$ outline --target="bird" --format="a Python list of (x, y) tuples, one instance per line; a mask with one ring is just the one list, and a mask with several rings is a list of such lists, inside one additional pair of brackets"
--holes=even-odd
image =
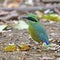
[(31, 36), (33, 40), (39, 43), (41, 42), (45, 42), (47, 46), (48, 45), (50, 44), (49, 40), (48, 35), (45, 28), (39, 20), (37, 15), (33, 14), (34, 13), (29, 13), (29, 14), (23, 17), (23, 18), (28, 20), (28, 27), (29, 25), (28, 29)]

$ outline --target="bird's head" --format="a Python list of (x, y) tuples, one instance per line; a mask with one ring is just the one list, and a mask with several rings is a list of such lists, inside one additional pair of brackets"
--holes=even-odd
[(23, 17), (23, 18), (33, 22), (38, 22), (38, 18), (37, 15), (30, 13), (32, 14), (28, 14), (28, 15)]

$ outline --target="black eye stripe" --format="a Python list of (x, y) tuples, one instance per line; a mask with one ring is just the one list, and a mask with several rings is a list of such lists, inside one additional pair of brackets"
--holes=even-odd
[(29, 20), (37, 22), (33, 17), (28, 17)]

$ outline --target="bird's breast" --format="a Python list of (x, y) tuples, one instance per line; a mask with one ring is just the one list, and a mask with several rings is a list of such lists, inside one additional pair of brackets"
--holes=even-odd
[(29, 25), (29, 32), (31, 36), (33, 39), (34, 40), (38, 42), (42, 41), (37, 37), (39, 37), (36, 31), (32, 25)]

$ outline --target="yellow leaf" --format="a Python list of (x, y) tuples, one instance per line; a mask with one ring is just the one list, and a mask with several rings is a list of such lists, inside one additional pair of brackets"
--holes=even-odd
[(53, 21), (60, 22), (60, 15), (54, 14), (45, 14), (47, 15), (43, 15), (42, 18), (45, 19), (50, 20), (48, 21)]
[(15, 45), (9, 45), (3, 48), (3, 50), (7, 52), (12, 52), (17, 50), (17, 46)]

